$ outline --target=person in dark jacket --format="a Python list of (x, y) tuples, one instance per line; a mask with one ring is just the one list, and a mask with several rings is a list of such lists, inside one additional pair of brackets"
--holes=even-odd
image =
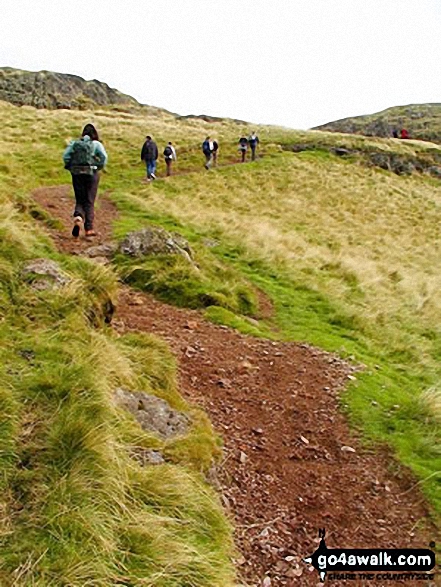
[(239, 146), (238, 149), (241, 154), (241, 163), (245, 162), (246, 155), (248, 147), (248, 139), (245, 137), (241, 137), (238, 142)]
[(96, 128), (91, 124), (86, 124), (83, 130), (81, 139), (71, 142), (63, 153), (63, 160), (65, 168), (71, 172), (75, 197), (74, 224), (72, 231), (72, 237), (79, 238), (81, 227), (84, 222), (85, 236), (90, 237), (96, 236), (94, 229), (94, 205), (97, 194), (100, 175), (99, 171), (106, 165), (108, 158), (104, 147), (100, 141)]
[(210, 169), (211, 165), (213, 148), (213, 142), (211, 141), (209, 136), (208, 135), (202, 145), (202, 149), (203, 153), (205, 156), (206, 160), (204, 165), (207, 170)]
[(172, 166), (173, 161), (176, 161), (177, 157), (176, 155), (176, 151), (172, 143), (173, 142), (168, 142), (168, 143), (163, 152), (163, 154), (166, 166), (166, 175), (167, 177), (171, 176)]
[(155, 142), (153, 141), (151, 136), (147, 135), (146, 140), (142, 148), (141, 155), (141, 160), (145, 162), (146, 166), (147, 180), (148, 181), (156, 179), (156, 162), (158, 158), (159, 154), (157, 146)]
[(256, 157), (256, 152), (257, 146), (259, 143), (259, 139), (256, 133), (254, 131), (248, 138), (248, 143), (251, 149), (251, 160), (254, 161)]

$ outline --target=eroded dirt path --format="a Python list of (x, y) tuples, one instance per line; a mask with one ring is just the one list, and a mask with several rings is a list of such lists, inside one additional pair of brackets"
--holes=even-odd
[[(261, 585), (266, 575), (271, 578), (271, 586), (314, 586), (318, 584), (318, 575), (301, 562), (301, 558), (312, 553), (318, 545), (318, 528), (327, 528), (327, 546), (336, 548), (427, 547), (435, 537), (435, 528), (422, 529), (421, 520), (428, 520), (428, 510), (412, 476), (396, 464), (387, 451), (373, 452), (363, 448), (338, 409), (338, 395), (355, 371), (337, 357), (303, 344), (279, 343), (243, 336), (227, 328), (206, 322), (199, 312), (172, 307), (127, 287), (122, 287), (113, 326), (121, 332), (145, 331), (154, 333), (168, 342), (178, 361), (180, 391), (187, 399), (204, 407), (225, 443), (225, 458), (217, 477), (226, 507), (234, 519), (239, 553), (237, 564), (240, 575), (248, 585)], [(70, 234), (71, 222), (70, 187), (37, 189), (35, 198), (39, 204), (66, 224), (66, 233), (50, 231), (62, 251), (77, 253), (92, 245), (86, 239), (74, 244)], [(103, 197), (97, 212), (97, 230), (102, 233), (93, 244), (109, 241), (111, 223), (117, 213), (110, 202)], [(417, 581), (368, 582), (356, 581), (336, 581), (334, 585), (429, 585)]]

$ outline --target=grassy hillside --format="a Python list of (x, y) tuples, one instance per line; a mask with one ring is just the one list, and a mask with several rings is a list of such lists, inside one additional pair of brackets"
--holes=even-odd
[(403, 127), (409, 131), (411, 138), (439, 143), (441, 142), (441, 104), (415, 104), (390, 108), (378, 113), (347, 118), (315, 127), (315, 130), (357, 134), (362, 134), (368, 136), (391, 137), (394, 129), (399, 132)]
[[(8, 414), (0, 431), (2, 466), (0, 579), (7, 585), (49, 585), (175, 585), (228, 586), (234, 583), (231, 567), (231, 534), (214, 495), (204, 484), (199, 473), (219, 448), (205, 418), (198, 411), (188, 444), (205, 450), (177, 450), (164, 446), (176, 463), (142, 470), (127, 457), (128, 445), (152, 446), (152, 438), (140, 434), (110, 402), (114, 387), (146, 388), (191, 411), (177, 395), (171, 358), (161, 343), (149, 337), (116, 339), (100, 325), (101, 305), (115, 293), (116, 270), (129, 280), (138, 270), (136, 285), (179, 304), (185, 291), (185, 304), (206, 308), (207, 317), (255, 334), (309, 342), (340, 353), (365, 367), (342, 400), (354, 425), (364, 430), (366, 441), (390, 443), (401, 461), (412, 468), (438, 515), (441, 511), (440, 401), (441, 299), (439, 292), (441, 186), (437, 180), (417, 172), (406, 178), (368, 166), (355, 156), (344, 160), (328, 152), (334, 146), (437, 159), (441, 150), (434, 145), (260, 127), (262, 159), (250, 164), (221, 166), (237, 160), (236, 141), (249, 127), (226, 121), (211, 123), (198, 119), (179, 120), (164, 112), (148, 115), (108, 110), (90, 112), (46, 111), (0, 103), (0, 111), (8, 131), (0, 140), (1, 241), (3, 370), (2, 413)], [(61, 164), (62, 147), (90, 120), (97, 125), (110, 156), (108, 171), (103, 176), (101, 189), (109, 191), (121, 214), (114, 230), (118, 239), (134, 228), (155, 224), (176, 230), (189, 240), (201, 271), (195, 277), (188, 266), (176, 266), (168, 260), (140, 268), (117, 260), (113, 270), (106, 270), (56, 254), (30, 217), (41, 215), (28, 195), (33, 187), (70, 182)], [(147, 132), (161, 145), (172, 139), (178, 150), (177, 176), (145, 185), (138, 151)], [(19, 274), (24, 260), (42, 255), (57, 259), (74, 280), (62, 292), (33, 292)], [(208, 133), (220, 141), (220, 169), (205, 172), (199, 144)], [(257, 287), (273, 299), (275, 317), (256, 321)], [(288, 148), (300, 142), (310, 149), (296, 154)]]
[[(104, 323), (104, 308), (116, 295), (117, 277), (114, 272), (81, 259), (68, 258), (56, 252), (26, 210), (35, 215), (28, 192), (38, 185), (66, 180), (57, 168), (63, 139), (47, 112), (0, 106), (11, 127), (8, 138), (0, 145), (0, 335), (1, 339), (0, 436), (0, 585), (5, 586), (134, 586), (233, 585), (231, 529), (214, 492), (205, 482), (203, 474), (219, 454), (219, 442), (204, 414), (185, 403), (176, 389), (174, 358), (162, 342), (147, 335), (116, 336)], [(193, 423), (185, 438), (163, 441), (143, 431), (112, 399), (117, 387), (145, 391), (167, 399), (172, 406), (191, 415)], [(38, 291), (32, 288), (32, 280), (21, 272), (27, 260), (44, 257), (56, 261), (71, 281), (57, 290)], [(142, 468), (130, 455), (133, 448), (161, 450), (168, 464)]]

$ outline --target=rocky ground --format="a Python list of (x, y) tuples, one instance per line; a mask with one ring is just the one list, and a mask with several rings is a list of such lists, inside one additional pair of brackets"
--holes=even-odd
[[(310, 586), (319, 584), (318, 573), (300, 560), (318, 548), (318, 528), (326, 528), (328, 548), (428, 547), (437, 532), (429, 524), (428, 509), (413, 477), (395, 462), (386, 449), (365, 448), (339, 409), (339, 394), (347, 382), (357, 377), (357, 367), (349, 365), (336, 356), (304, 344), (280, 343), (244, 336), (228, 328), (206, 322), (200, 312), (168, 306), (141, 292), (122, 286), (112, 327), (121, 332), (136, 331), (152, 332), (168, 342), (178, 361), (180, 391), (187, 399), (204, 407), (225, 444), (223, 461), (211, 474), (210, 482), (216, 485), (236, 526), (237, 569), (245, 584), (252, 586)], [(69, 186), (39, 189), (34, 194), (37, 202), (66, 225), (65, 231), (52, 230), (51, 234), (59, 248), (68, 253), (83, 254), (92, 246), (109, 243), (111, 223), (117, 213), (109, 200), (102, 197), (96, 215), (99, 235), (92, 243), (83, 238), (76, 244), (70, 235), (72, 203)], [(417, 581), (368, 582), (357, 580), (334, 583), (340, 585), (429, 585)], [(265, 313), (271, 312), (271, 304), (266, 299)]]

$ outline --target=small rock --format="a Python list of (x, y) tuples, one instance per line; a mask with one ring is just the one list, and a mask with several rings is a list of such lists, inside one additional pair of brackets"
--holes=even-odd
[(164, 464), (165, 460), (161, 452), (156, 450), (144, 449), (140, 447), (135, 447), (130, 451), (130, 456), (135, 460), (142, 466), (151, 465), (155, 465)]
[(245, 360), (241, 362), (240, 366), (246, 369), (252, 369), (253, 367), (253, 366), (249, 361)]
[(252, 430), (255, 434), (259, 435), (263, 435), (263, 430), (260, 428), (253, 428)]
[(143, 305), (144, 301), (141, 297), (137, 296), (132, 296), (129, 301), (129, 305), (136, 306), (138, 306)]
[(355, 453), (356, 451), (355, 449), (349, 446), (342, 446), (341, 449), (341, 451), (346, 452)]
[(307, 445), (309, 444), (309, 440), (304, 437), (305, 436), (300, 436), (300, 440), (305, 444)]
[(168, 402), (153, 395), (142, 392), (132, 392), (119, 387), (115, 393), (115, 400), (117, 404), (130, 412), (144, 429), (155, 433), (162, 438), (169, 438), (186, 433), (190, 423), (189, 418), (184, 414), (172, 408)]
[(180, 235), (169, 233), (161, 228), (151, 226), (131, 233), (127, 234), (125, 238), (119, 245), (119, 252), (126, 255), (137, 257), (166, 254), (175, 255), (180, 255), (186, 258), (190, 263), (194, 264), (191, 250), (187, 241)]
[(217, 385), (223, 388), (229, 389), (230, 387), (231, 389), (231, 382), (229, 379), (225, 378), (221, 379), (220, 378), (217, 382)]
[(272, 584), (271, 579), (270, 577), (265, 577), (262, 583), (262, 587), (271, 587)]
[(57, 289), (67, 284), (71, 281), (71, 278), (65, 274), (57, 263), (49, 259), (40, 258), (29, 262), (23, 267), (21, 274), (24, 278), (30, 281), (30, 284), (32, 288), (38, 291), (53, 289)]
[(242, 464), (244, 464), (246, 463), (248, 458), (246, 454), (242, 450), (240, 453), (240, 457), (239, 459)]

